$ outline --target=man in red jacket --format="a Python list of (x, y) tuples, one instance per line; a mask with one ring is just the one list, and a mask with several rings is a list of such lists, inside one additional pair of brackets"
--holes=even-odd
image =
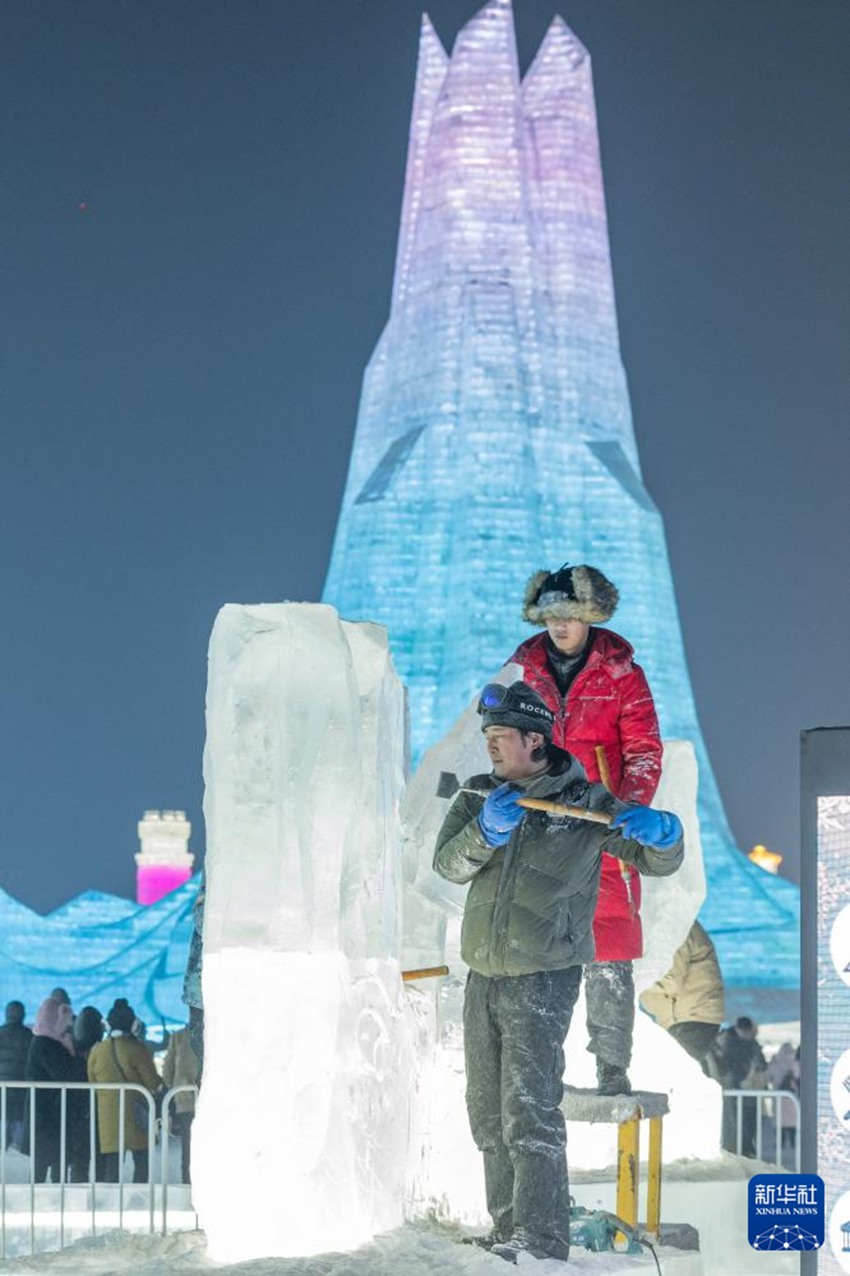
[[(523, 667), (523, 677), (555, 714), (553, 743), (578, 757), (591, 781), (601, 781), (622, 801), (648, 805), (655, 793), (661, 773), (662, 746), (653, 699), (643, 669), (634, 661), (632, 645), (611, 630), (596, 627), (611, 617), (619, 599), (617, 588), (599, 571), (591, 566), (563, 566), (555, 572), (539, 571), (527, 582), (522, 617), (546, 630), (521, 644), (509, 659)], [(584, 968), (589, 1050), (596, 1055), (598, 1093), (611, 1095), (631, 1092), (627, 1071), (631, 1057), (635, 1002), (632, 960), (642, 954), (639, 875), (628, 866), (607, 855), (603, 859), (599, 898), (593, 925), (597, 959)]]

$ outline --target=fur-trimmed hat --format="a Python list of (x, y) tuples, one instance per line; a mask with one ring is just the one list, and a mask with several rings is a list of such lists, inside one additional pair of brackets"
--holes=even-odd
[(554, 573), (543, 570), (536, 572), (527, 583), (524, 597), (522, 617), (530, 623), (543, 626), (548, 618), (576, 620), (589, 624), (603, 623), (613, 615), (619, 600), (618, 589), (597, 569), (587, 565), (572, 566), (565, 564)]
[(522, 681), (517, 681), (506, 687), (496, 683), (488, 684), (482, 690), (478, 705), (478, 711), (482, 718), (481, 731), (491, 726), (504, 726), (541, 733), (548, 742), (552, 740), (554, 715), (542, 699), (529, 685)]

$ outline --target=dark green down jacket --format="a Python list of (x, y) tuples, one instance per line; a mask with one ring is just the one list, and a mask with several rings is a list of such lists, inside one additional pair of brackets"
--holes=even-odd
[[(491, 848), (485, 841), (476, 819), (488, 792), (502, 783), (492, 775), (477, 775), (464, 783), (476, 793), (460, 792), (447, 814), (437, 839), (433, 869), (446, 879), (459, 884), (471, 883), (465, 906), (461, 940), (462, 959), (473, 969), (486, 976), (514, 976), (588, 963), (594, 956), (592, 921), (597, 901), (602, 853), (609, 853), (636, 865), (642, 875), (668, 876), (677, 870), (683, 859), (683, 842), (663, 852), (640, 844), (603, 824), (528, 810), (504, 847)], [(553, 747), (549, 770), (521, 784), (525, 795), (612, 814), (628, 808), (601, 784), (588, 782), (582, 765), (573, 756)]]

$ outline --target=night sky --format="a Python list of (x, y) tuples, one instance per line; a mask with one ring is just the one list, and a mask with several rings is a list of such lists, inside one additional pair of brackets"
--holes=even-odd
[[(88, 887), (133, 896), (137, 821), (145, 807), (187, 809), (200, 853), (206, 645), (217, 609), (227, 601), (317, 600), (322, 590), (352, 442), (362, 370), (387, 317), (421, 12), (412, 0), (5, 0), (0, 17), (0, 388), (0, 590), (1, 887), (43, 912)], [(623, 351), (646, 485), (663, 511), (692, 680), (708, 749), (739, 845), (767, 842), (797, 880), (799, 730), (848, 723), (850, 326), (850, 7), (845, 0), (579, 0), (559, 9), (549, 0), (515, 0), (522, 68), (559, 11), (592, 53)], [(428, 10), (446, 45), (479, 6), (474, 0), (435, 0)]]

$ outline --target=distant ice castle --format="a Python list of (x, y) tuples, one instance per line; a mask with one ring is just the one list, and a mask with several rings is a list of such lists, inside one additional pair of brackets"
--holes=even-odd
[(423, 21), (390, 318), (366, 370), (349, 475), (323, 598), (348, 618), (379, 621), (388, 627), (396, 666), (409, 689), (414, 757), (443, 734), (479, 688), (529, 632), (518, 618), (524, 582), (534, 570), (570, 561), (597, 564), (619, 587), (623, 598), (613, 626), (631, 640), (652, 684), (665, 737), (693, 740), (700, 765), (700, 816), (709, 892), (701, 917), (715, 938), (729, 985), (738, 985), (742, 1005), (759, 990), (760, 1013), (782, 1020), (796, 1015), (799, 896), (796, 887), (755, 867), (734, 845), (699, 727), (686, 663), (661, 515), (642, 480), (619, 344), (590, 61), (587, 51), (559, 17), (554, 20), (526, 76), (520, 81), (510, 0), (492, 0), (460, 31), (449, 59), (427, 17)]

